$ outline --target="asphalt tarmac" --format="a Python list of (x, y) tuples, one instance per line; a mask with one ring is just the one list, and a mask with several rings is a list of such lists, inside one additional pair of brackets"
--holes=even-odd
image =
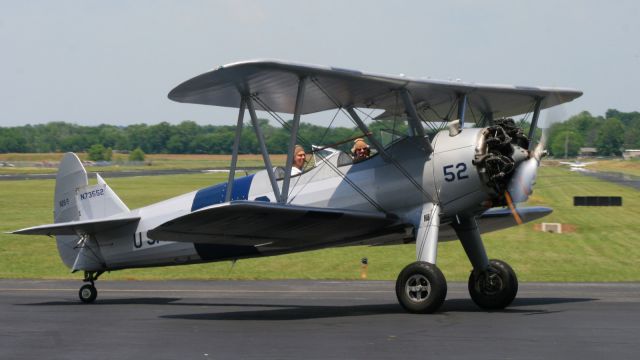
[(490, 312), (478, 309), (469, 298), (465, 283), (452, 283), (442, 311), (431, 315), (406, 314), (396, 302), (393, 282), (367, 281), (359, 282), (309, 281), (186, 281), (134, 282), (98, 281), (99, 299), (93, 304), (82, 304), (76, 299), (80, 281), (40, 281), (0, 280), (0, 359), (401, 359), (640, 359), (640, 283), (591, 284), (523, 283), (514, 304), (506, 310)]

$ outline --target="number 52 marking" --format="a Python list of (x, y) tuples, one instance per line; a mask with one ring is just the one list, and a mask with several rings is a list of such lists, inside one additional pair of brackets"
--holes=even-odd
[(453, 171), (454, 165), (447, 165), (443, 167), (444, 175), (444, 181), (451, 182), (457, 179), (460, 180), (469, 178), (468, 174), (466, 173), (467, 169), (467, 165), (464, 163), (459, 163), (455, 165), (456, 172)]

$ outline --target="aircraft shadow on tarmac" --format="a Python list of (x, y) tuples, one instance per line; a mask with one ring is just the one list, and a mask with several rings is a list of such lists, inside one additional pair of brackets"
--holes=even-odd
[[(299, 320), (323, 318), (399, 314), (410, 316), (415, 316), (406, 312), (396, 303), (389, 304), (344, 306), (316, 306), (282, 305), (274, 306), (266, 305), (267, 309), (209, 313), (174, 315), (161, 316), (162, 318), (173, 319), (206, 320), (250, 320), (254, 321), (265, 320), (269, 321), (288, 320)], [(513, 314), (534, 315), (555, 313), (560, 311), (547, 309), (514, 309), (514, 307), (525, 306), (547, 305), (593, 301), (597, 299), (585, 298), (524, 298), (513, 304), (508, 309), (492, 311), (498, 313)], [(488, 313), (489, 311), (478, 308), (471, 300), (459, 299), (452, 299), (445, 302), (439, 313), (467, 312), (472, 313)], [(263, 307), (265, 305), (245, 304), (226, 304), (222, 306)], [(220, 304), (209, 304), (213, 306), (220, 306)]]
[[(127, 299), (101, 299), (90, 305), (80, 304), (74, 301), (64, 301), (24, 304), (28, 306), (84, 306), (89, 307), (119, 305), (162, 305), (185, 307), (197, 307), (220, 308), (221, 311), (203, 313), (168, 315), (159, 316), (168, 319), (207, 320), (247, 320), (258, 321), (299, 320), (324, 318), (399, 314), (408, 314), (397, 303), (362, 305), (306, 305), (279, 303), (274, 304), (244, 303), (228, 303), (186, 302), (179, 298), (129, 298)], [(564, 311), (549, 306), (570, 303), (588, 302), (598, 300), (593, 298), (518, 298), (509, 308), (502, 310), (489, 311), (478, 308), (470, 299), (454, 299), (446, 300), (440, 313), (459, 313), (463, 312), (474, 313), (495, 313), (533, 315), (549, 314)], [(225, 308), (234, 308), (232, 311), (224, 311)], [(238, 311), (235, 308), (248, 309)], [(529, 308), (533, 306), (538, 308)], [(525, 309), (519, 307), (528, 307)]]

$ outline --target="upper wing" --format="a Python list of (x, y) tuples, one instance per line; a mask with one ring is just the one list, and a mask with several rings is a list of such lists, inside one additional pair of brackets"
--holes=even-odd
[(193, 78), (179, 85), (168, 94), (173, 101), (238, 108), (243, 95), (253, 95), (259, 99), (255, 104), (256, 108), (286, 113), (294, 113), (298, 84), (301, 77), (311, 78), (306, 84), (302, 113), (306, 114), (346, 106), (374, 108), (397, 112), (402, 101), (398, 97), (397, 90), (405, 88), (409, 90), (417, 107), (428, 121), (442, 121), (457, 103), (460, 94), (467, 94), (468, 108), (477, 115), (492, 113), (494, 118), (512, 116), (532, 111), (533, 104), (537, 98), (542, 98), (541, 109), (572, 101), (583, 93), (572, 89), (481, 84), (432, 80), (375, 74), (324, 66), (298, 64), (276, 61), (257, 60), (226, 65)]
[(18, 230), (11, 232), (13, 234), (38, 235), (45, 235), (49, 236), (54, 235), (75, 235), (82, 233), (94, 234), (100, 232), (113, 229), (120, 226), (139, 221), (140, 217), (134, 216), (136, 217), (123, 217), (108, 219), (101, 219), (82, 221), (76, 221), (57, 223), (37, 226)]
[(327, 209), (251, 201), (236, 201), (204, 208), (165, 223), (147, 232), (147, 236), (153, 240), (233, 245), (247, 245), (276, 244), (280, 246), (309, 247), (320, 244), (348, 242), (355, 238), (379, 231), (397, 222), (396, 218), (381, 213), (334, 209)]

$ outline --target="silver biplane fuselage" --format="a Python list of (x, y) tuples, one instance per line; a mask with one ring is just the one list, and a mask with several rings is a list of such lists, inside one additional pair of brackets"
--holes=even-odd
[[(480, 233), (505, 228), (546, 215), (552, 210), (535, 206), (516, 210), (513, 204), (528, 199), (542, 152), (533, 139), (540, 110), (574, 99), (582, 93), (571, 89), (531, 88), (439, 82), (369, 74), (347, 70), (270, 61), (254, 61), (224, 66), (189, 80), (174, 89), (168, 96), (174, 101), (240, 108), (229, 181), (130, 211), (99, 175), (97, 185), (89, 185), (86, 172), (75, 153), (66, 154), (58, 170), (54, 200), (54, 223), (15, 231), (20, 234), (56, 235), (61, 260), (74, 271), (84, 271), (87, 284), (80, 289), (80, 299), (92, 303), (98, 295), (93, 282), (105, 271), (137, 267), (174, 265), (265, 256), (334, 246), (357, 245), (380, 245), (415, 242), (417, 262), (408, 265), (399, 276), (395, 287), (399, 302), (408, 312), (435, 312), (446, 298), (446, 280), (436, 265), (438, 241), (459, 239), (474, 269), (469, 280), (469, 291), (474, 301), (483, 308), (504, 308), (518, 293), (515, 272), (503, 261), (487, 259)], [(378, 153), (355, 164), (348, 154), (334, 149), (314, 150), (313, 158), (300, 176), (290, 174), (301, 114), (344, 108)], [(272, 167), (255, 109), (293, 114), (286, 167)], [(406, 116), (409, 131), (386, 147), (381, 144), (354, 110), (359, 107), (380, 108), (392, 116)], [(265, 171), (236, 179), (235, 170), (245, 109), (249, 112), (265, 164)], [(423, 122), (444, 120), (437, 114), (451, 114), (456, 107), (458, 120), (449, 122), (449, 129), (426, 135)], [(494, 115), (508, 116), (534, 111), (528, 136), (510, 119), (494, 119)], [(482, 114), (478, 127), (464, 127), (466, 109)]]
[[(310, 207), (346, 209), (365, 212), (376, 211), (376, 205), (398, 217), (390, 234), (386, 228), (381, 232), (337, 239), (333, 245), (382, 244), (410, 242), (415, 237), (411, 230), (419, 225), (423, 203), (438, 198), (442, 213), (441, 223), (446, 226), (457, 213), (465, 212), (478, 216), (487, 211), (491, 204), (491, 189), (487, 187), (473, 161), (482, 151), (484, 128), (471, 128), (452, 139), (446, 130), (438, 133), (433, 140), (435, 151), (426, 163), (417, 145), (408, 139), (402, 139), (386, 150), (399, 161), (397, 165), (387, 162), (379, 155), (359, 163), (352, 163), (350, 155), (339, 151), (330, 152), (326, 157), (318, 156), (317, 164), (300, 175), (293, 177), (289, 204)], [(254, 257), (306, 250), (326, 246), (326, 240), (318, 242), (301, 240), (287, 245), (273, 241), (266, 233), (261, 244), (255, 245), (255, 236), (244, 244), (235, 236), (230, 236), (226, 243), (223, 235), (219, 241), (223, 246), (203, 245), (197, 242), (162, 241), (149, 237), (148, 232), (167, 222), (206, 207), (224, 203), (227, 184), (223, 183), (130, 211), (129, 216), (140, 217), (140, 221), (95, 234), (96, 246), (78, 259), (77, 237), (72, 236), (59, 245), (64, 263), (75, 270), (102, 271), (136, 267), (173, 265)], [(266, 171), (236, 179), (232, 200), (276, 202)], [(510, 215), (497, 218), (482, 229), (486, 231), (514, 225)], [(78, 202), (93, 200), (81, 198), (82, 194), (109, 186), (103, 183), (95, 186), (78, 187)], [(450, 227), (441, 230), (440, 241), (457, 238)], [(345, 178), (356, 184), (370, 199), (363, 197)], [(549, 209), (538, 208), (535, 217), (546, 215)], [(312, 224), (305, 224), (308, 220), (301, 220), (299, 227), (312, 229)], [(82, 211), (79, 220), (91, 217)], [(409, 173), (413, 180), (408, 179), (399, 167)], [(476, 204), (475, 208), (469, 208), (469, 203)]]

